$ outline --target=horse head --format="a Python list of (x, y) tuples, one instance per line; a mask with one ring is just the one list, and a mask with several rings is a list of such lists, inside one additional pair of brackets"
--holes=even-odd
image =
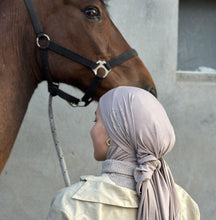
[[(111, 20), (108, 13), (105, 1), (101, 0), (51, 0), (45, 2), (39, 1), (35, 2), (37, 11), (45, 33), (48, 34), (52, 41), (89, 59), (95, 62), (99, 60), (106, 61), (110, 60), (131, 49), (126, 41)], [(127, 85), (140, 87), (149, 91), (156, 96), (156, 89), (153, 81), (149, 73), (137, 55), (112, 69), (106, 79), (102, 80), (94, 95), (94, 99), (98, 99), (103, 93), (112, 88), (122, 85)], [(49, 52), (49, 66), (52, 77), (55, 82), (62, 82), (76, 87), (85, 92), (94, 77), (92, 70), (81, 64), (73, 61), (53, 52)], [(41, 74), (40, 68), (35, 68), (38, 70), (36, 74), (42, 81), (43, 77)], [(46, 7), (41, 7), (42, 5), (46, 5)]]
[[(0, 53), (0, 74), (1, 84), (0, 91), (3, 97), (0, 101), (0, 163), (0, 174), (9, 156), (32, 95), (38, 84), (44, 80), (44, 76), (41, 70), (42, 65), (40, 57), (41, 52), (36, 44), (35, 39), (39, 41), (39, 45), (43, 45), (43, 41), (49, 38), (37, 38), (28, 12), (23, 1), (29, 2), (32, 0), (8, 0), (6, 1), (0, 1), (0, 39), (2, 43)], [(99, 60), (106, 61), (112, 60), (130, 50), (130, 47), (121, 34), (112, 22), (110, 18), (106, 7), (105, 0), (33, 0), (34, 5), (44, 33), (49, 36), (51, 41), (92, 61), (95, 63)], [(133, 56), (111, 69), (107, 77), (102, 80), (96, 90), (93, 97), (96, 100), (109, 89), (122, 85), (127, 85), (140, 87), (149, 91), (156, 96), (156, 89), (153, 81), (149, 73), (138, 56)], [(94, 76), (92, 69), (57, 53), (52, 50), (47, 51), (50, 74), (54, 82), (62, 82), (76, 87), (85, 92), (91, 83)], [(100, 68), (97, 74), (103, 74), (104, 69)]]

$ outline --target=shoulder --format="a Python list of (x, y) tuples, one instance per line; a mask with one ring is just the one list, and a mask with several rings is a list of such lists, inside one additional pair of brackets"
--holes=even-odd
[(104, 175), (97, 177), (93, 176), (89, 176), (81, 177), (81, 179), (85, 181), (85, 184), (81, 186), (79, 190), (71, 197), (74, 199), (76, 199), (81, 201), (85, 201), (104, 204), (117, 206), (121, 207), (136, 208), (138, 207), (138, 200), (136, 192), (127, 188), (116, 185), (108, 176), (109, 175)]
[(94, 176), (82, 176), (81, 181), (69, 187), (61, 189), (56, 195), (52, 202), (50, 210), (48, 220), (55, 220), (60, 219), (69, 220), (76, 219), (75, 216), (85, 215), (87, 209), (88, 211), (88, 219), (103, 219), (103, 216), (97, 216), (102, 214), (96, 211), (103, 209), (103, 215), (108, 211), (110, 206), (112, 206), (112, 209), (120, 210), (124, 209), (125, 215), (128, 215), (127, 211), (129, 207), (131, 211), (130, 215), (135, 215), (134, 213), (138, 206), (138, 200), (137, 196), (135, 192), (126, 188), (117, 186), (107, 175), (103, 175), (98, 177)]
[(70, 203), (72, 197), (80, 188), (85, 183), (82, 181), (80, 181), (68, 187), (62, 189), (58, 191), (52, 200), (51, 205), (48, 216), (47, 220), (66, 220), (73, 219), (68, 208), (68, 206)]
[(176, 184), (176, 189), (178, 196), (180, 204), (181, 220), (189, 220), (187, 219), (194, 220), (198, 220), (200, 219), (200, 215), (199, 208), (197, 204), (192, 198), (183, 188)]

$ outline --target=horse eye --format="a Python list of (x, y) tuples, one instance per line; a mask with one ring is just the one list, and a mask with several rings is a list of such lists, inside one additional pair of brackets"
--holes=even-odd
[(84, 15), (85, 14), (87, 18), (92, 19), (100, 20), (101, 19), (101, 15), (99, 10), (98, 8), (93, 6), (91, 6), (87, 7), (84, 11)]

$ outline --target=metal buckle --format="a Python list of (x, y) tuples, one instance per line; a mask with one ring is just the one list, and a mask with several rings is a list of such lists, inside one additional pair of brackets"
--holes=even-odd
[(86, 105), (86, 103), (84, 101), (80, 100), (79, 103), (76, 104), (68, 101), (68, 104), (71, 106), (75, 108), (76, 107), (85, 107)]
[[(50, 39), (49, 36), (43, 33), (40, 33), (36, 38), (36, 43), (39, 48), (43, 49), (47, 49), (48, 48), (50, 43)], [(40, 40), (44, 39), (45, 37), (46, 43), (45, 45), (41, 45), (40, 42)]]
[(99, 61), (95, 62), (99, 65), (94, 69), (91, 70), (93, 71), (95, 75), (98, 75), (98, 71), (101, 67), (103, 69), (105, 73), (103, 73), (105, 74), (100, 77), (104, 78), (108, 75), (111, 70), (107, 69), (105, 65), (106, 63), (106, 61), (97, 60)]
[(90, 104), (93, 100), (93, 98), (91, 97), (86, 101), (85, 102), (82, 98), (78, 100), (80, 101), (76, 104), (68, 101), (67, 101), (70, 106), (75, 107), (85, 107)]

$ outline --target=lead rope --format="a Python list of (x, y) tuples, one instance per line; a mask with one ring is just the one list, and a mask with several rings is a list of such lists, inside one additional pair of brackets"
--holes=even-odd
[(52, 99), (53, 97), (50, 93), (49, 98), (49, 100), (48, 109), (50, 125), (53, 139), (56, 150), (58, 157), (61, 168), (61, 169), (63, 176), (66, 188), (67, 187), (71, 185), (70, 180), (70, 179), (67, 168), (62, 148), (59, 146), (59, 142), (57, 137), (55, 125), (54, 120), (52, 106)]

